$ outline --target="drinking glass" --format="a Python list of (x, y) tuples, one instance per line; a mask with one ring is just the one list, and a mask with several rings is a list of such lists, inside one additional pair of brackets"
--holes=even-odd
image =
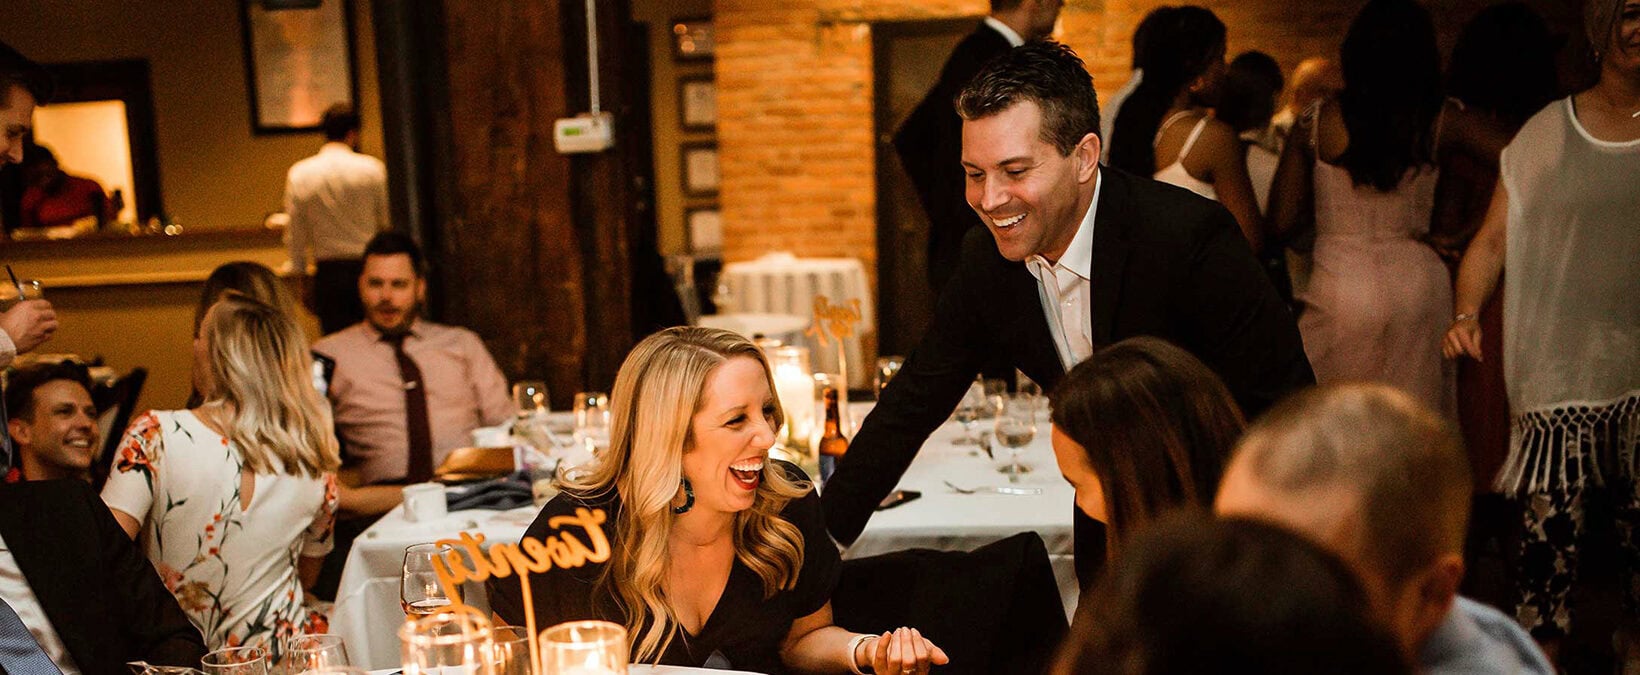
[(23, 280), (13, 286), (6, 277), (0, 277), (0, 312), (7, 311), (20, 302), (26, 300), (43, 299), (43, 288), (41, 282), (37, 280)]
[(986, 413), (990, 414), (994, 414), (1001, 398), (1008, 394), (1008, 386), (1005, 380), (997, 378), (986, 378), (982, 380), (982, 385), (986, 402)]
[(203, 671), (208, 675), (267, 675), (268, 671), (267, 652), (260, 646), (246, 646), (220, 649), (210, 652), (202, 658)]
[(596, 456), (609, 445), (609, 434), (610, 414), (608, 394), (600, 392), (582, 392), (575, 395), (574, 404), (574, 439)]
[(284, 659), (285, 671), (293, 675), (328, 668), (351, 666), (342, 636), (329, 634), (297, 635), (288, 642)]
[(491, 675), (495, 672), (494, 661), (495, 652), (490, 622), (477, 614), (466, 612), (450, 612), (421, 617), (406, 623), (400, 628), (402, 675), (421, 675), (435, 673), (442, 675)]
[(1017, 481), (1018, 475), (1029, 472), (1031, 468), (1018, 460), (1021, 450), (1032, 441), (1036, 432), (1035, 415), (1035, 397), (1004, 394), (998, 400), (994, 425), (994, 433), (998, 443), (1009, 451), (1009, 463), (997, 469), (1001, 472), (1010, 475), (1011, 480)]
[(447, 545), (425, 543), (410, 546), (405, 549), (401, 577), (401, 606), (409, 618), (431, 615), (442, 611), (452, 603), (452, 599), (447, 596), (434, 570), (433, 557), (452, 554), (453, 548)]
[(576, 621), (556, 625), (542, 632), (540, 642), (543, 672), (580, 675), (623, 675), (627, 674), (628, 652), (625, 628), (617, 624), (601, 621)]
[(899, 356), (885, 356), (877, 359), (874, 382), (876, 395), (880, 399), (882, 391), (903, 366), (904, 358)]
[(520, 418), (526, 418), (547, 412), (549, 407), (546, 384), (540, 381), (519, 381), (512, 386), (512, 394), (515, 405), (516, 415)]
[(498, 626), (491, 629), (494, 669), (495, 675), (531, 675), (530, 636), (523, 627), (511, 626)]
[(968, 390), (958, 404), (955, 410), (955, 419), (962, 425), (963, 436), (953, 443), (960, 445), (973, 445), (978, 444), (978, 440), (974, 437), (973, 426), (981, 416), (987, 404), (982, 384), (977, 381), (970, 385)]

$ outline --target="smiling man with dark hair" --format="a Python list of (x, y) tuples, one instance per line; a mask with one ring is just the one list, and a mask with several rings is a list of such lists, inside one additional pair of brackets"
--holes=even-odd
[(17, 450), (19, 479), (27, 480), (73, 479), (90, 482), (92, 464), (98, 457), (100, 434), (97, 424), (97, 412), (90, 395), (91, 382), (85, 366), (73, 362), (30, 365), (10, 376), (5, 393), (6, 406), (10, 413), (8, 430)]

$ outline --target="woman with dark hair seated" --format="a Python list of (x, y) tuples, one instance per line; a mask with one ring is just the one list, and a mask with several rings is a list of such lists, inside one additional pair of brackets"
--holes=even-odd
[[(582, 522), (577, 510), (606, 516), (598, 526), (608, 541), (608, 560), (530, 575), (535, 623), (542, 627), (569, 620), (600, 619), (626, 625), (634, 662), (729, 668), (765, 673), (802, 672), (831, 673), (923, 673), (948, 661), (944, 652), (909, 627), (878, 635), (855, 634), (833, 625), (831, 598), (841, 564), (824, 526), (818, 497), (799, 468), (767, 457), (783, 418), (763, 352), (739, 335), (715, 329), (680, 327), (653, 334), (634, 347), (619, 371), (612, 396), (611, 444), (587, 475), (567, 479), (562, 492), (544, 507), (524, 537), (548, 541), (563, 524), (584, 541), (593, 534), (565, 523)], [(491, 581), (491, 607), (505, 621), (524, 624), (524, 602), (516, 577)]]
[(1298, 535), (1262, 522), (1191, 515), (1164, 520), (1137, 536), (1082, 608), (1052, 672), (1056, 675), (1144, 675), (1232, 673), (1318, 673), (1387, 675), (1412, 672), (1391, 636), (1362, 613), (1369, 603), (1361, 584), (1342, 560)]
[(1104, 561), (1106, 543), (1113, 550), (1145, 524), (1172, 507), (1205, 505), (1211, 501), (1228, 455), (1245, 425), (1242, 414), (1220, 379), (1192, 354), (1157, 337), (1133, 337), (1102, 349), (1071, 370), (1052, 392), (1053, 447), (1061, 472), (1075, 488), (1077, 509), (1105, 525), (1109, 536), (1087, 531), (1076, 532), (1076, 569), (1084, 589), (1090, 586)]

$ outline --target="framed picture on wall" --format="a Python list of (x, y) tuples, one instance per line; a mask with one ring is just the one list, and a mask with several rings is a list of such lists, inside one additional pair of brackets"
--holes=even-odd
[(708, 256), (721, 254), (723, 239), (723, 230), (721, 213), (717, 205), (705, 207), (691, 207), (685, 209), (684, 217), (685, 227), (691, 253), (697, 256)]
[(672, 25), (674, 58), (682, 60), (711, 58), (715, 51), (715, 33), (711, 19), (706, 18), (675, 19)]
[(682, 182), (685, 193), (691, 196), (711, 196), (718, 192), (720, 180), (719, 172), (718, 149), (715, 143), (686, 143), (681, 146)]
[(686, 77), (679, 80), (678, 93), (678, 101), (681, 127), (687, 131), (711, 131), (717, 122), (715, 81), (710, 77)]
[(336, 103), (355, 105), (358, 98), (355, 70), (350, 0), (239, 0), (253, 132), (260, 134), (316, 131), (325, 110)]

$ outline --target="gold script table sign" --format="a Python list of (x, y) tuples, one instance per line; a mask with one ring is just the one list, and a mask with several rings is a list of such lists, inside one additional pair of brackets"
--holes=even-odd
[[(610, 544), (603, 528), (608, 517), (603, 509), (576, 508), (575, 514), (552, 517), (548, 523), (556, 532), (542, 539), (525, 537), (518, 543), (496, 543), (485, 546), (485, 535), (462, 532), (457, 539), (445, 539), (435, 542), (456, 549), (447, 555), (434, 557), (433, 567), (446, 594), (451, 600), (448, 612), (487, 622), (482, 612), (466, 604), (459, 594), (461, 585), (469, 581), (481, 583), (493, 578), (504, 578), (515, 575), (519, 581), (525, 617), (525, 628), (529, 635), (538, 635), (529, 575), (544, 573), (556, 567), (566, 569), (607, 561), (611, 553)], [(545, 668), (535, 640), (530, 640), (531, 671), (536, 675), (556, 675)], [(405, 675), (413, 675), (411, 663), (405, 663)], [(625, 654), (623, 650), (621, 657), (624, 672)], [(405, 650), (411, 649), (407, 640)]]
[[(859, 298), (850, 299), (843, 305), (834, 305), (826, 295), (815, 295), (813, 303), (813, 320), (807, 334), (815, 338), (820, 348), (834, 344), (837, 355), (839, 374), (838, 381), (834, 384), (838, 389), (839, 399), (844, 402), (839, 411), (844, 418), (848, 415), (847, 408), (847, 393), (850, 380), (846, 350), (846, 341), (856, 335), (857, 328), (861, 321), (861, 307)], [(847, 434), (853, 429), (846, 419), (840, 419), (842, 432)]]

